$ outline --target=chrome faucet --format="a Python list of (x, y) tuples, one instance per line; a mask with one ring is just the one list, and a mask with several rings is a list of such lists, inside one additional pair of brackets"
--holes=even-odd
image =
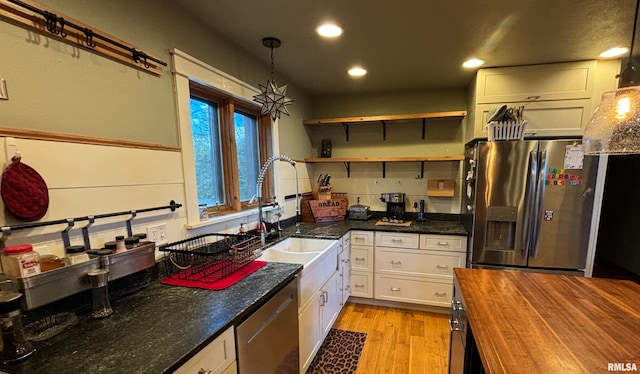
[(258, 204), (258, 225), (262, 244), (265, 245), (265, 233), (262, 227), (263, 218), (262, 217), (262, 183), (268, 169), (274, 161), (278, 160), (287, 162), (295, 169), (296, 193), (296, 234), (300, 234), (300, 222), (299, 218), (300, 210), (300, 197), (298, 191), (298, 175), (295, 161), (287, 156), (281, 154), (272, 156), (267, 160), (260, 170), (257, 181), (257, 192), (256, 192)]

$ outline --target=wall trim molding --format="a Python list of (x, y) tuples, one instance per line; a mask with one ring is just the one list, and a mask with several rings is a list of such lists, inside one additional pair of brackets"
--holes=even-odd
[(150, 143), (122, 140), (102, 138), (68, 134), (54, 133), (33, 130), (29, 130), (6, 128), (0, 128), (0, 136), (5, 137), (9, 137), (36, 140), (62, 142), (95, 145), (109, 146), (153, 150), (181, 152), (181, 147)]

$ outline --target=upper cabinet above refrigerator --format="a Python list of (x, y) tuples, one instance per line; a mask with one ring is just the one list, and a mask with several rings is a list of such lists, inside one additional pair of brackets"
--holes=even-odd
[(582, 136), (583, 131), (600, 99), (603, 92), (615, 89), (617, 84), (616, 75), (620, 69), (620, 60), (598, 61), (588, 61), (501, 68), (480, 69), (469, 88), (468, 99), (468, 115), (465, 121), (465, 143), (477, 139), (487, 139), (487, 116), (493, 107), (505, 104), (516, 107), (525, 106), (524, 119), (528, 121), (525, 138), (550, 137)]

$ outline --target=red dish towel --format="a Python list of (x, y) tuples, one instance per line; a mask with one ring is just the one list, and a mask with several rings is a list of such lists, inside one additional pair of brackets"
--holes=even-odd
[(161, 283), (169, 285), (188, 287), (199, 288), (210, 290), (221, 290), (231, 286), (266, 265), (267, 262), (255, 260), (237, 271), (223, 278), (213, 282), (206, 282), (206, 280), (190, 280), (178, 279), (175, 277), (168, 277), (161, 280)]

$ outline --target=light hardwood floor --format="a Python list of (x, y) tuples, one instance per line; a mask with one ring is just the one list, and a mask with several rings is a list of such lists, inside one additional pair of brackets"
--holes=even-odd
[(345, 306), (334, 324), (334, 328), (368, 333), (367, 337), (356, 374), (416, 374), (420, 373), (447, 374), (449, 337), (448, 315), (421, 311), (360, 304), (348, 302)]

